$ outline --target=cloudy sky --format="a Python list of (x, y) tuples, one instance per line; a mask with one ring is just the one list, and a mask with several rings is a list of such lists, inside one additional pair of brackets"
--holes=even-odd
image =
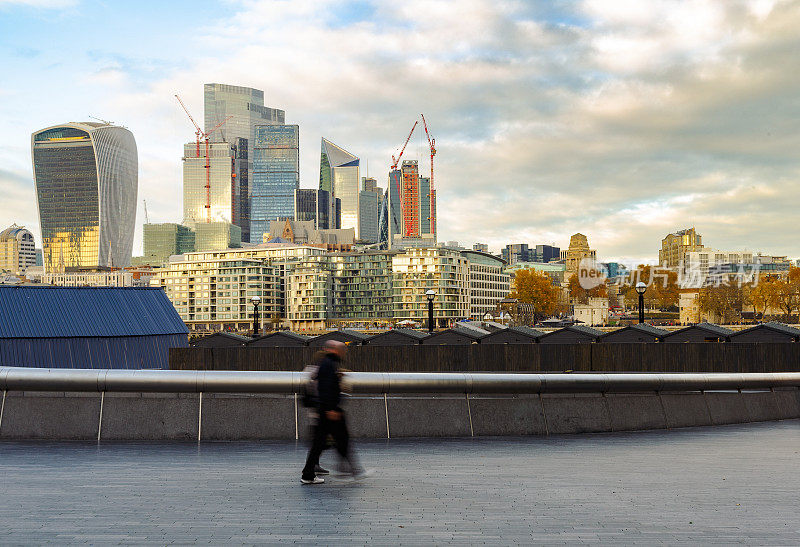
[[(359, 156), (384, 187), (390, 162), (417, 116), (424, 112), (437, 143), (436, 170), (440, 239), (489, 243), (492, 250), (513, 242), (568, 244), (570, 234), (581, 231), (603, 259), (656, 260), (661, 238), (670, 231), (695, 225), (709, 247), (800, 256), (797, 215), (800, 187), (800, 2), (773, 0), (660, 0), (510, 1), (488, 0), (373, 2), (320, 0), (222, 1), (0, 0), (0, 225), (25, 224), (39, 237), (30, 162), (30, 132), (56, 123), (100, 117), (129, 127), (139, 145), (139, 206), (134, 253), (141, 252), (142, 198), (147, 200), (151, 222), (181, 221), (181, 144), (193, 138), (192, 128), (172, 95), (178, 92), (198, 119), (202, 117), (202, 83), (221, 82), (264, 89), (267, 106), (285, 109), (287, 122), (300, 124), (302, 188), (318, 184), (320, 136), (328, 138)], [(424, 132), (415, 133), (405, 156), (420, 159), (424, 175), (428, 164)]]

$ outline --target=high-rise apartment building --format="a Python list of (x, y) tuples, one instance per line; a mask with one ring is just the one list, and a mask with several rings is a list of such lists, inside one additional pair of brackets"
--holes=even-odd
[(232, 198), (236, 205), (234, 209), (235, 213), (232, 222), (241, 228), (243, 241), (250, 241), (250, 194), (249, 187), (253, 165), (252, 148), (255, 136), (255, 126), (261, 124), (283, 124), (285, 120), (285, 111), (264, 106), (264, 94), (262, 90), (224, 84), (213, 83), (204, 85), (205, 132), (209, 132), (218, 125), (223, 124), (210, 135), (213, 142), (227, 142), (233, 146), (235, 159), (240, 163), (235, 170), (237, 175), (236, 194)]
[(418, 244), (431, 245), (436, 243), (436, 229), (435, 225), (436, 209), (435, 197), (431, 189), (429, 178), (419, 176), (418, 162), (414, 160), (404, 160), (400, 169), (392, 170), (389, 174), (388, 190), (387, 219), (389, 246), (395, 247)]
[(702, 237), (696, 231), (694, 227), (668, 234), (662, 241), (662, 247), (659, 251), (659, 263), (663, 266), (670, 268), (678, 268), (684, 260), (687, 253), (703, 250)]
[(253, 168), (250, 180), (251, 206), (250, 213), (250, 242), (262, 242), (264, 232), (269, 232), (269, 221), (284, 218), (293, 218), (295, 209), (295, 192), (299, 187), (299, 125), (276, 125), (256, 125), (252, 148)]
[(143, 224), (143, 259), (152, 263), (166, 263), (170, 256), (195, 251), (195, 232), (189, 227), (174, 223), (161, 223), (157, 224)]
[(482, 243), (474, 243), (473, 246), (473, 250), (485, 253), (489, 253), (489, 248), (488, 244)]
[(14, 224), (0, 233), (0, 272), (8, 272), (14, 275), (21, 275), (25, 273), (27, 269), (36, 265), (36, 255), (34, 239), (32, 233), (23, 227)]
[(322, 137), (321, 148), (320, 171), (320, 182), (319, 189), (329, 191), (334, 199), (339, 200), (339, 212), (340, 222), (339, 229), (352, 228), (356, 230), (356, 238), (360, 240), (360, 205), (359, 201), (360, 193), (360, 162), (359, 158), (328, 140)]
[(138, 160), (136, 143), (132, 133), (127, 129), (105, 123), (81, 122), (53, 126), (34, 132), (31, 141), (33, 170), (42, 235), (44, 268), (48, 272), (62, 272), (67, 268), (125, 267), (130, 264), (135, 222), (138, 185)]

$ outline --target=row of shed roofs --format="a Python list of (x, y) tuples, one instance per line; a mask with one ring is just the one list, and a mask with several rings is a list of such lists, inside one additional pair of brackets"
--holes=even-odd
[(603, 332), (581, 325), (574, 325), (548, 333), (522, 326), (501, 329), (491, 333), (472, 327), (459, 326), (432, 334), (410, 329), (395, 329), (371, 336), (355, 330), (346, 329), (334, 331), (315, 337), (306, 336), (289, 331), (277, 331), (260, 337), (254, 338), (228, 333), (218, 333), (196, 340), (193, 345), (203, 347), (246, 346), (252, 347), (321, 346), (328, 340), (335, 340), (354, 345), (390, 346), (395, 345), (462, 345), (475, 343), (488, 344), (564, 343), (665, 343), (710, 342), (750, 343), (763, 342), (800, 342), (800, 330), (781, 323), (772, 322), (760, 324), (738, 332), (706, 322), (670, 332), (647, 324), (636, 324), (610, 332)]

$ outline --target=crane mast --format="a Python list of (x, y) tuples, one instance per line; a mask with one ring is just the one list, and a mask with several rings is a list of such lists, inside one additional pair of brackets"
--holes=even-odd
[(435, 209), (434, 171), (434, 157), (436, 154), (435, 139), (431, 137), (426, 121), (423, 113), (421, 116), (429, 145), (430, 153), (430, 191), (429, 195), (430, 205), (431, 234), (436, 234), (435, 227), (436, 218)]
[(219, 123), (207, 133), (203, 131), (191, 115), (181, 98), (176, 94), (175, 96), (195, 128), (196, 142), (196, 157), (200, 158), (200, 139), (203, 138), (205, 142), (205, 165), (206, 183), (205, 187), (206, 191), (206, 202), (205, 206), (206, 212), (206, 223), (211, 222), (210, 215), (210, 143), (209, 139), (210, 135), (228, 121), (232, 116), (227, 117)]

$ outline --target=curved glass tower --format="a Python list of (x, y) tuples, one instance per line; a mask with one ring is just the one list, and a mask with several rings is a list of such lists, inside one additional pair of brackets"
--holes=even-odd
[(33, 132), (31, 142), (33, 168), (43, 245), (43, 261), (46, 272), (62, 272), (68, 268), (126, 267), (130, 265), (133, 241), (138, 187), (138, 160), (135, 140), (130, 130), (109, 124), (89, 122), (71, 122)]

